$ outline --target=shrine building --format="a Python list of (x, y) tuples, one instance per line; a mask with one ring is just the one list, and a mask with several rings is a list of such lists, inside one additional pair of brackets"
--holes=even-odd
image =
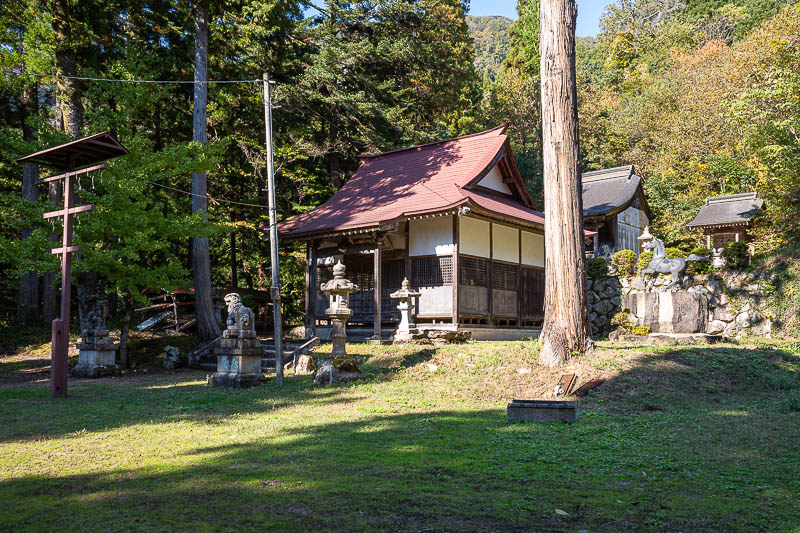
[(360, 289), (349, 297), (353, 313), (347, 330), (389, 339), (399, 321), (398, 302), (388, 296), (399, 289), (405, 276), (421, 294), (416, 300), (415, 318), (419, 328), (470, 331), (476, 339), (517, 339), (538, 335), (543, 316), (544, 284), (544, 215), (535, 209), (514, 159), (504, 125), (480, 133), (373, 155), (361, 155), (359, 169), (328, 202), (278, 225), (282, 241), (304, 241), (307, 245), (306, 300), (306, 334), (325, 338), (329, 327), (324, 311), (328, 304), (319, 286), (332, 277), (332, 265), (341, 260), (346, 267), (346, 274)]

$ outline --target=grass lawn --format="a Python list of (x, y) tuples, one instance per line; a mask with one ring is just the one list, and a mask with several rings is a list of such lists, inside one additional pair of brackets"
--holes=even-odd
[(186, 370), (71, 383), (69, 400), (51, 400), (47, 382), (3, 383), (0, 392), (0, 531), (579, 531), (800, 531), (800, 343), (745, 341), (734, 345), (622, 348), (601, 342), (598, 351), (569, 367), (581, 383), (598, 376), (609, 380), (580, 402), (577, 424), (506, 423), (505, 404), (513, 398), (545, 397), (564, 370), (537, 369), (535, 343), (475, 343), (437, 348), (352, 346), (350, 351), (369, 356), (363, 367), (368, 379), (351, 385), (314, 386), (310, 376), (289, 376), (283, 390), (269, 384), (248, 390), (208, 389), (202, 373)]

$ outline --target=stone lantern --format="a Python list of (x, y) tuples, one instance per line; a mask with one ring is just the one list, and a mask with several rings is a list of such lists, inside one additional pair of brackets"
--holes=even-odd
[(330, 319), (332, 326), (332, 358), (342, 357), (346, 356), (346, 322), (353, 313), (349, 306), (349, 295), (359, 290), (358, 286), (345, 278), (345, 266), (339, 261), (333, 268), (334, 278), (321, 285), (321, 290), (329, 296), (329, 306), (325, 311), (326, 316)]
[(414, 308), (413, 299), (420, 296), (421, 292), (411, 289), (409, 280), (404, 278), (401, 289), (391, 294), (391, 298), (399, 299), (400, 303), (397, 307), (401, 315), (401, 320), (394, 337), (394, 342), (404, 342), (412, 340), (418, 332), (412, 316)]

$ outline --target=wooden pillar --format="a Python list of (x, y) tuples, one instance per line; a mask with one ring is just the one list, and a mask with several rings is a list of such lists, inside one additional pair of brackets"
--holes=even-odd
[(452, 268), (452, 320), (455, 327), (457, 328), (459, 323), (458, 312), (458, 275), (459, 225), (459, 218), (458, 214), (453, 214), (453, 239), (454, 247), (453, 251)]
[(706, 241), (707, 247), (710, 251), (712, 248), (712, 239), (711, 234), (706, 234)]
[(307, 248), (306, 257), (307, 261), (306, 272), (305, 309), (305, 337), (307, 340), (316, 335), (316, 318), (315, 314), (316, 308), (317, 266), (317, 259), (316, 244), (313, 240), (307, 242)]
[(740, 242), (740, 233), (737, 231), (735, 234), (735, 242)]
[(487, 265), (487, 291), (488, 299), (487, 297), (488, 311), (488, 320), (489, 326), (493, 326), (493, 258), (493, 225), (490, 221), (489, 226), (489, 257)]
[(374, 339), (381, 340), (381, 286), (381, 257), (380, 236), (376, 234), (376, 239), (374, 253), (374, 299), (375, 303), (374, 326)]
[(599, 227), (598, 229), (594, 236), (593, 237), (593, 243), (594, 257), (599, 257), (600, 252), (599, 237)]
[(522, 316), (522, 309), (521, 305), (522, 295), (521, 297), (522, 289), (522, 230), (518, 228), (518, 254), (517, 277), (517, 307), (518, 327), (522, 327), (523, 323)]
[(51, 375), (50, 384), (52, 397), (66, 397), (68, 380), (68, 359), (71, 289), (71, 273), (72, 269), (71, 260), (71, 252), (73, 225), (72, 215), (70, 211), (74, 204), (74, 178), (69, 173), (75, 168), (71, 157), (70, 159), (65, 179), (63, 196), (64, 214), (62, 238), (61, 264), (62, 272), (61, 309), (60, 317), (52, 321), (51, 350)]

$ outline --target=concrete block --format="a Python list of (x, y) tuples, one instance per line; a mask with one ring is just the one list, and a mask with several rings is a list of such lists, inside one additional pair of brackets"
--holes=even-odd
[(523, 420), (540, 423), (547, 422), (567, 422), (571, 423), (577, 421), (577, 401), (522, 400), (514, 400), (507, 407), (507, 421)]

